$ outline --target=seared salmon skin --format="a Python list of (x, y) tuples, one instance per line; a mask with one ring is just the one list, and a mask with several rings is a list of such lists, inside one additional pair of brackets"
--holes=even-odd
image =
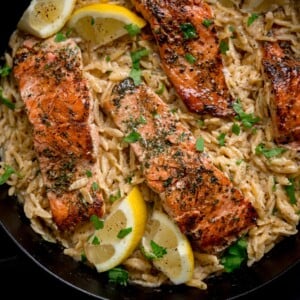
[(37, 156), (54, 220), (60, 230), (66, 231), (75, 229), (77, 225), (86, 220), (93, 214), (102, 216), (104, 212), (104, 201), (95, 181), (96, 166), (97, 136), (92, 124), (92, 98), (86, 81), (83, 77), (81, 52), (76, 43), (71, 38), (61, 42), (55, 42), (53, 37), (42, 42), (31, 38), (24, 41), (15, 54), (13, 70), (23, 102), (24, 101), (29, 120), (33, 127), (34, 146)]
[(196, 150), (196, 140), (192, 134), (169, 110), (167, 105), (149, 88), (145, 85), (135, 86), (131, 79), (125, 79), (114, 88), (112, 97), (104, 102), (103, 108), (113, 119), (115, 123), (124, 133), (125, 141), (129, 142), (140, 163), (146, 182), (151, 189), (159, 194), (161, 199), (163, 208), (178, 225), (182, 232), (189, 237), (194, 248), (211, 253), (220, 251), (254, 226), (257, 215), (252, 205), (232, 183), (225, 174), (215, 167), (205, 153)]
[(223, 69), (223, 64), (221, 54), (219, 48), (219, 42), (213, 21), (213, 17), (211, 9), (209, 5), (203, 1), (199, 0), (183, 0), (179, 1), (175, 0), (133, 0), (135, 7), (143, 16), (150, 25), (158, 46), (163, 68), (173, 85), (177, 93), (191, 112), (202, 114), (208, 114), (223, 117), (234, 115), (232, 107), (232, 99), (226, 84)]
[(300, 151), (300, 61), (295, 58), (291, 53), (288, 46), (281, 45), (277, 42), (264, 42), (263, 47), (263, 58), (262, 60), (265, 77), (269, 85), (270, 105), (271, 116), (275, 135), (275, 140), (279, 143), (286, 144)]

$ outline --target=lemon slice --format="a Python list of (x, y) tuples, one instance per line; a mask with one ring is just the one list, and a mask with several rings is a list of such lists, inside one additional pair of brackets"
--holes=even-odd
[(138, 188), (134, 187), (125, 199), (123, 199), (111, 212), (104, 221), (104, 225), (103, 228), (96, 230), (94, 234), (85, 245), (85, 253), (87, 258), (96, 268), (98, 272), (103, 272), (113, 268), (123, 262), (133, 251), (138, 245), (144, 233), (147, 217), (146, 205)]
[[(194, 270), (194, 258), (191, 246), (187, 238), (181, 232), (175, 223), (169, 219), (167, 215), (158, 211), (154, 211), (151, 220), (149, 228), (146, 229), (146, 233), (142, 239), (142, 243), (143, 251), (147, 257), (152, 258), (155, 267), (165, 274), (174, 284), (181, 284), (191, 280)], [(154, 241), (155, 247), (165, 250), (161, 256), (157, 256), (152, 245)]]
[(22, 16), (18, 23), (18, 28), (35, 36), (41, 38), (46, 38), (51, 36), (61, 30), (68, 20), (72, 13), (76, 0), (32, 0), (30, 4), (25, 11)]
[(82, 37), (86, 40), (96, 44), (100, 46), (108, 43), (128, 33), (124, 26), (129, 24), (133, 24), (141, 28), (147, 25), (145, 21), (127, 8), (118, 5), (110, 4), (93, 4), (80, 8), (74, 12), (69, 21), (68, 25), (72, 28)]

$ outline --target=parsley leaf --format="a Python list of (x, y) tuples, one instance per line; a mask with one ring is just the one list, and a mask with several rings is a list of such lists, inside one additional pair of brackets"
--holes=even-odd
[(94, 226), (95, 229), (98, 230), (103, 228), (104, 226), (104, 221), (100, 219), (99, 218), (97, 215), (92, 215), (90, 218), (90, 220)]
[(97, 182), (93, 182), (92, 185), (92, 190), (94, 191), (98, 191), (99, 189), (99, 184)]
[(152, 240), (150, 242), (151, 252), (146, 252), (144, 247), (141, 247), (141, 250), (143, 254), (147, 259), (151, 260), (161, 258), (166, 254), (167, 254), (167, 252), (166, 248), (162, 247)]
[(261, 154), (265, 156), (267, 158), (271, 158), (279, 155), (287, 151), (287, 149), (278, 147), (273, 148), (269, 149), (266, 149), (264, 144), (262, 143), (260, 143), (255, 149), (256, 154)]
[(239, 240), (226, 249), (221, 259), (221, 263), (224, 267), (225, 271), (229, 273), (240, 267), (243, 262), (247, 259), (247, 240), (244, 238), (240, 238)]
[(87, 263), (87, 258), (85, 253), (82, 253), (81, 256), (81, 262), (85, 263), (86, 261)]
[(184, 55), (186, 56), (184, 56), (187, 62), (191, 63), (189, 64), (194, 64), (197, 60), (192, 54), (188, 53), (186, 54)]
[(86, 176), (89, 178), (93, 177), (92, 176), (92, 172), (89, 170), (86, 171)]
[(15, 103), (12, 102), (8, 99), (3, 96), (3, 91), (1, 87), (0, 89), (0, 102), (8, 107), (9, 109), (14, 110), (15, 108)]
[(7, 182), (7, 181), (12, 174), (16, 173), (16, 171), (10, 166), (9, 165), (5, 165), (4, 168), (4, 172), (0, 177), (0, 185), (2, 185)]
[(259, 18), (259, 15), (256, 13), (252, 13), (249, 17), (247, 21), (247, 25), (248, 27), (251, 26), (254, 21)]
[(187, 40), (197, 38), (198, 36), (196, 29), (193, 24), (189, 23), (182, 23), (181, 25), (180, 23), (180, 28), (183, 34), (184, 39)]
[(214, 24), (213, 23), (213, 20), (208, 19), (204, 19), (202, 23), (207, 29), (210, 25)]
[(227, 42), (223, 40), (219, 43), (221, 44), (219, 46), (220, 52), (223, 54), (227, 54), (225, 53), (229, 50), (229, 46)]
[(139, 34), (141, 31), (140, 27), (139, 27), (135, 24), (126, 24), (124, 27), (127, 31), (130, 36), (133, 37)]
[(122, 268), (118, 267), (117, 267), (108, 271), (108, 278), (110, 283), (113, 283), (118, 284), (123, 286), (127, 286), (128, 282), (128, 277), (129, 279), (128, 272)]
[(232, 131), (235, 135), (239, 135), (240, 133), (240, 126), (236, 123), (235, 122), (232, 126), (231, 131), (232, 129)]
[(141, 58), (146, 56), (149, 55), (149, 50), (145, 48), (143, 48), (136, 51), (130, 53), (130, 54), (132, 61), (132, 68), (130, 72), (129, 77), (133, 79), (135, 85), (139, 85), (141, 82), (141, 77), (140, 62)]
[(121, 192), (119, 189), (115, 195), (110, 195), (109, 197), (109, 201), (112, 203), (120, 199), (121, 197)]
[(155, 242), (152, 240), (151, 239), (150, 244), (152, 251), (153, 255), (154, 253), (155, 258), (162, 258), (166, 253), (167, 255), (167, 251), (166, 248), (163, 247), (159, 245)]
[(198, 137), (200, 138), (197, 138), (196, 143), (196, 150), (200, 152), (203, 152), (204, 150), (204, 139), (202, 137)]
[(139, 85), (141, 82), (141, 71), (140, 69), (132, 68), (130, 72), (129, 77), (133, 79), (135, 85)]
[(296, 204), (297, 202), (295, 194), (295, 183), (294, 178), (291, 178), (289, 179), (290, 185), (285, 186), (285, 190), (289, 198), (291, 204)]
[(238, 166), (245, 160), (242, 159), (240, 159), (236, 161), (236, 165), (238, 165)]
[(224, 146), (225, 144), (225, 140), (226, 134), (225, 133), (221, 133), (217, 138), (220, 146)]
[(93, 245), (100, 245), (100, 241), (98, 237), (96, 236), (94, 236), (92, 242)]
[(132, 131), (132, 132), (127, 135), (127, 136), (123, 138), (123, 141), (127, 143), (133, 143), (139, 141), (141, 139), (141, 135), (137, 132), (136, 131)]
[(0, 67), (0, 75), (1, 77), (5, 77), (9, 75), (11, 73), (12, 69), (12, 68), (5, 64), (1, 69)]
[(67, 38), (62, 32), (58, 32), (55, 37), (54, 41), (58, 43), (59, 42), (65, 41)]
[(250, 128), (255, 124), (260, 121), (259, 117), (254, 116), (253, 113), (248, 114), (244, 112), (239, 99), (237, 101), (233, 103), (233, 108), (234, 110), (237, 114), (237, 119), (240, 120), (245, 128)]
[(132, 232), (132, 227), (128, 227), (128, 228), (121, 229), (118, 233), (117, 236), (120, 240), (121, 239), (125, 237), (130, 233)]

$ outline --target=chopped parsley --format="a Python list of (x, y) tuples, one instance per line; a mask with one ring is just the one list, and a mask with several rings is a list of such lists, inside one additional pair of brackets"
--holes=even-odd
[(136, 131), (132, 131), (132, 132), (128, 134), (128, 135), (123, 138), (123, 141), (127, 143), (133, 143), (139, 141), (141, 139), (141, 135), (137, 132)]
[(202, 137), (198, 137), (200, 138), (197, 138), (196, 143), (196, 150), (200, 152), (203, 152), (204, 150), (204, 139)]
[(99, 218), (99, 217), (95, 215), (92, 215), (90, 218), (90, 220), (94, 226), (95, 229), (98, 230), (103, 228), (104, 226), (104, 221), (100, 219)]
[(227, 54), (225, 53), (229, 50), (229, 46), (228, 43), (224, 40), (223, 39), (220, 43), (219, 47), (220, 51), (222, 54)]
[(233, 108), (234, 110), (237, 114), (236, 119), (240, 120), (245, 128), (250, 128), (255, 124), (260, 121), (259, 117), (257, 117), (252, 113), (248, 114), (245, 112), (244, 111), (241, 105), (241, 103), (239, 99), (237, 101), (233, 103)]
[(237, 166), (241, 165), (241, 163), (245, 160), (242, 159), (240, 159), (236, 161), (236, 165), (239, 165)]
[(0, 103), (1, 103), (7, 106), (9, 109), (14, 110), (15, 108), (15, 103), (11, 102), (10, 100), (3, 96), (3, 91), (1, 87), (0, 90)]
[(167, 255), (167, 251), (166, 248), (163, 247), (159, 245), (152, 240), (150, 242), (150, 247), (151, 245), (152, 252), (155, 256), (157, 258), (162, 258), (166, 253)]
[(220, 146), (224, 146), (225, 144), (225, 140), (226, 134), (225, 133), (221, 133), (217, 138)]
[(123, 239), (125, 237), (130, 233), (132, 232), (132, 227), (128, 227), (128, 228), (121, 229), (118, 233), (117, 236), (119, 239)]
[(4, 66), (0, 68), (0, 75), (1, 77), (5, 77), (9, 75), (11, 73), (12, 69), (12, 68), (5, 64)]
[(133, 37), (139, 34), (141, 31), (140, 27), (139, 27), (135, 24), (126, 24), (124, 27), (127, 31), (130, 36)]
[(58, 43), (59, 42), (65, 41), (67, 39), (66, 35), (61, 32), (58, 32), (55, 37), (54, 41)]
[(89, 178), (93, 177), (92, 176), (92, 172), (89, 170), (86, 171), (86, 176)]
[(12, 174), (16, 173), (16, 172), (11, 166), (7, 165), (5, 165), (4, 168), (4, 172), (0, 177), (0, 185), (2, 185), (7, 182), (8, 178), (9, 179)]
[(256, 154), (260, 155), (260, 154), (266, 157), (267, 158), (271, 158), (279, 155), (287, 151), (287, 149), (278, 147), (273, 148), (269, 149), (266, 149), (264, 144), (262, 143), (260, 143), (255, 149)]
[(133, 79), (135, 85), (139, 85), (141, 82), (141, 75), (140, 62), (141, 58), (145, 57), (145, 56), (149, 55), (149, 50), (145, 48), (143, 48), (136, 51), (130, 53), (132, 61), (132, 68), (130, 72), (129, 77)]
[(96, 236), (94, 236), (92, 240), (92, 244), (95, 245), (100, 245), (100, 241), (98, 237)]
[(202, 23), (206, 28), (208, 28), (213, 24), (213, 20), (208, 19), (204, 19)]
[(194, 64), (197, 60), (192, 54), (188, 53), (186, 55), (185, 53), (185, 57), (184, 55), (186, 61), (190, 63), (190, 64)]
[(252, 13), (249, 17), (247, 21), (247, 25), (248, 27), (252, 25), (255, 20), (259, 18), (259, 15), (256, 13)]
[(81, 262), (85, 263), (87, 260), (86, 254), (84, 253), (82, 253), (81, 256)]
[(198, 37), (198, 35), (196, 31), (196, 29), (193, 24), (189, 23), (182, 23), (181, 25), (180, 23), (180, 28), (183, 34), (184, 39), (187, 40), (193, 39)]
[(125, 269), (118, 267), (116, 267), (108, 271), (108, 279), (110, 283), (113, 283), (118, 284), (123, 286), (127, 286), (128, 282), (128, 277), (129, 279), (128, 273)]
[(289, 180), (290, 184), (285, 186), (285, 190), (289, 198), (291, 204), (296, 204), (297, 202), (295, 194), (295, 183), (294, 178), (290, 178)]
[(221, 259), (221, 263), (224, 267), (225, 271), (229, 273), (239, 268), (243, 262), (247, 259), (247, 240), (244, 238), (240, 238), (240, 239), (226, 249)]
[(129, 176), (125, 178), (125, 183), (131, 184), (133, 179), (133, 176)]
[(109, 197), (109, 201), (112, 203), (120, 199), (121, 197), (121, 192), (119, 189), (115, 195), (110, 195)]
[(92, 190), (94, 191), (98, 191), (99, 189), (99, 184), (97, 182), (93, 182), (92, 185)]
[(150, 242), (151, 252), (146, 252), (144, 247), (141, 249), (145, 257), (150, 260), (162, 258), (167, 252), (166, 248), (162, 247), (152, 240)]
[(235, 122), (232, 126), (231, 131), (232, 129), (232, 131), (235, 135), (239, 135), (240, 134), (240, 130), (241, 130), (239, 125), (236, 123)]
[(91, 22), (90, 23), (93, 27), (95, 24), (95, 20), (92, 16), (91, 18)]

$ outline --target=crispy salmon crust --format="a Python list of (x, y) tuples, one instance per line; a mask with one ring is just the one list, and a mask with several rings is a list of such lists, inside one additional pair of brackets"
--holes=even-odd
[(263, 57), (262, 62), (265, 76), (268, 83), (269, 93), (271, 97), (270, 102), (270, 107), (271, 115), (274, 131), (274, 136), (277, 143), (288, 144), (292, 147), (300, 151), (300, 61), (295, 59), (287, 48), (281, 47), (278, 42), (264, 42), (263, 47)]
[(133, 2), (138, 12), (140, 12), (150, 25), (158, 46), (163, 68), (177, 92), (190, 111), (202, 114), (210, 114), (216, 116), (224, 117), (234, 115), (232, 107), (232, 99), (226, 84), (223, 69), (223, 65), (219, 47), (219, 43), (215, 27), (213, 23), (213, 16), (209, 5), (200, 0), (184, 0), (180, 1), (172, 0), (134, 0)]
[(253, 226), (257, 217), (256, 212), (252, 205), (221, 171), (212, 164), (206, 154), (196, 150), (196, 141), (192, 134), (169, 110), (167, 105), (149, 88), (144, 85), (136, 87), (130, 79), (126, 79), (115, 87), (111, 99), (107, 99), (104, 104), (105, 111), (110, 114), (118, 127), (123, 131), (125, 136), (130, 137), (130, 144), (138, 159), (149, 187), (160, 195), (163, 207), (168, 214), (178, 225), (182, 232), (188, 236), (192, 242), (194, 248), (209, 252), (217, 252), (223, 249)]
[[(13, 70), (23, 102), (24, 101), (29, 120), (33, 126), (34, 146), (38, 158), (41, 171), (54, 220), (60, 230), (72, 230), (80, 223), (94, 214), (102, 216), (104, 212), (104, 204), (101, 193), (93, 187), (94, 177), (96, 170), (96, 163), (97, 139), (91, 124), (91, 112), (92, 101), (90, 92), (82, 73), (81, 51), (74, 41), (70, 39), (58, 43), (51, 38), (44, 41), (28, 39), (20, 46), (14, 57), (14, 66)], [(72, 187), (72, 183), (81, 180), (80, 188)]]

